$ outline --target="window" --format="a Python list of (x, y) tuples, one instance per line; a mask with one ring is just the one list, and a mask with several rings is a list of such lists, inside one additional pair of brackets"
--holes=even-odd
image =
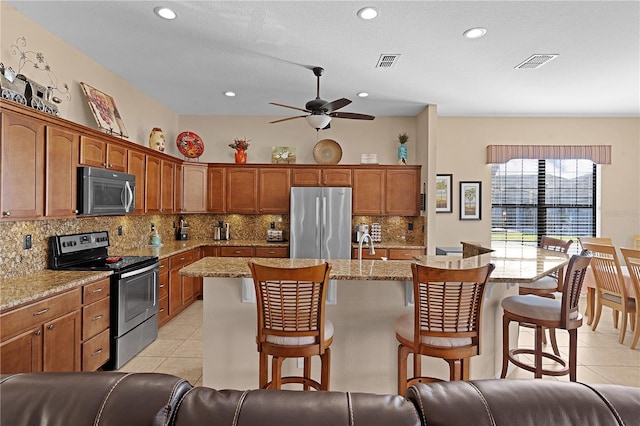
[(597, 166), (590, 160), (563, 159), (559, 160), (512, 159), (505, 163), (492, 165), (492, 242), (502, 241), (506, 244), (513, 242), (537, 245), (543, 235), (567, 240), (571, 239), (575, 242), (571, 247), (570, 253), (578, 253), (580, 249), (577, 238), (581, 236), (596, 236), (596, 184)]

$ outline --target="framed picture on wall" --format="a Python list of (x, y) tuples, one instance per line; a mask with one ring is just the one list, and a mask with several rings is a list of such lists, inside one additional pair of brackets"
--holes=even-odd
[(452, 174), (437, 174), (436, 179), (436, 213), (452, 213), (453, 209), (452, 202), (453, 192), (452, 188), (453, 176)]
[(460, 220), (481, 220), (481, 181), (460, 181)]
[(106, 130), (109, 133), (119, 135), (123, 137), (129, 137), (119, 112), (112, 97), (85, 83), (81, 82), (80, 84), (88, 104), (93, 114), (99, 128)]

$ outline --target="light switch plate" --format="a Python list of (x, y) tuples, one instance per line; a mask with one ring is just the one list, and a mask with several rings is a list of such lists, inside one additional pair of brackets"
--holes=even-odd
[(23, 249), (31, 249), (32, 247), (32, 235), (30, 234), (26, 234), (24, 235), (23, 244)]

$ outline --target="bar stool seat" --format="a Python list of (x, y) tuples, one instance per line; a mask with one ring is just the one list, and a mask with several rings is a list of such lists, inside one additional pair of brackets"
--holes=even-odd
[[(509, 361), (520, 368), (533, 372), (535, 378), (540, 378), (544, 375), (557, 376), (569, 374), (571, 381), (576, 381), (577, 330), (582, 324), (582, 316), (578, 309), (578, 302), (582, 285), (587, 267), (591, 259), (585, 256), (572, 256), (568, 266), (561, 301), (534, 295), (518, 295), (505, 298), (501, 304), (504, 310), (503, 319), (503, 361), (501, 377), (506, 377)], [(569, 345), (569, 357), (566, 361), (557, 353), (549, 353), (542, 350), (543, 333), (546, 328), (555, 333), (555, 329), (564, 329), (568, 331), (570, 340)], [(529, 324), (535, 328), (534, 348), (509, 348), (509, 326), (512, 321)], [(543, 368), (542, 358), (551, 359), (561, 367), (552, 369)], [(533, 365), (524, 362), (519, 359), (520, 354), (534, 355)]]

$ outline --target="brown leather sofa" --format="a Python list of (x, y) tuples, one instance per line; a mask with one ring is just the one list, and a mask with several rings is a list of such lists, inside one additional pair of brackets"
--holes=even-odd
[(188, 382), (173, 376), (156, 373), (131, 374), (114, 372), (93, 372), (89, 373), (33, 373), (4, 376), (0, 377), (0, 424), (13, 426), (24, 425), (115, 425), (306, 425), (356, 425), (546, 425), (640, 425), (640, 388), (611, 385), (594, 385), (546, 380), (490, 380), (420, 384), (409, 389), (406, 396), (342, 392), (307, 392), (278, 390), (218, 390), (202, 387), (192, 387)]

